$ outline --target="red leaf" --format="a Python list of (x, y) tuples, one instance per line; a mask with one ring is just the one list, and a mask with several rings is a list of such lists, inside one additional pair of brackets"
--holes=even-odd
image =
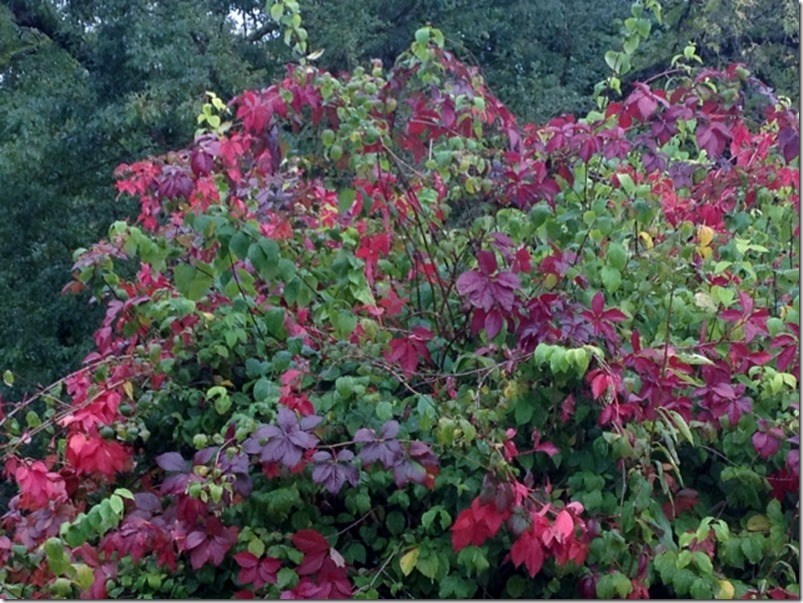
[(610, 384), (610, 380), (608, 376), (603, 373), (599, 373), (592, 381), (591, 385), (592, 393), (595, 399), (599, 399), (607, 390)]
[(67, 460), (75, 469), (77, 474), (96, 474), (107, 477), (112, 477), (118, 472), (125, 470), (130, 459), (128, 451), (119, 443), (104, 439), (98, 436), (88, 437), (82, 433), (74, 433), (69, 437), (66, 454)]
[(235, 555), (234, 560), (243, 568), (251, 568), (255, 567), (258, 563), (259, 559), (253, 554), (249, 552), (245, 551)]
[(506, 509), (501, 512), (497, 511), (493, 502), (486, 505), (481, 504), (479, 498), (475, 498), (470, 508), (462, 511), (451, 528), (453, 549), (456, 553), (470, 544), (476, 546), (481, 546), (487, 538), (495, 536), (501, 526), (510, 515), (510, 511)]
[(310, 529), (304, 529), (297, 532), (291, 537), (291, 541), (298, 550), (306, 554), (324, 554), (328, 552), (329, 548), (328, 541), (317, 531)]
[(602, 314), (604, 310), (604, 305), (605, 301), (604, 296), (601, 292), (597, 292), (593, 298), (591, 306), (593, 313), (598, 316)]
[(485, 275), (491, 275), (496, 271), (497, 267), (496, 257), (493, 252), (487, 251), (481, 251), (477, 253), (477, 258), (480, 269)]
[(534, 449), (537, 452), (543, 452), (551, 457), (558, 453), (559, 449), (551, 442), (543, 442), (535, 446)]
[(21, 492), (19, 507), (29, 510), (34, 510), (45, 507), (50, 500), (63, 500), (67, 498), (65, 483), (61, 476), (57, 473), (48, 471), (43, 461), (35, 461), (29, 465), (20, 464), (13, 473)]
[(318, 572), (321, 568), (324, 562), (328, 557), (330, 547), (325, 538), (315, 530), (305, 529), (297, 532), (290, 538), (297, 549), (305, 554), (303, 561), (296, 570), (299, 575), (309, 575)]
[(530, 576), (534, 578), (540, 571), (542, 567), (544, 559), (544, 554), (542, 545), (535, 530), (533, 527), (521, 534), (511, 547), (511, 558), (516, 568), (524, 564)]
[(564, 540), (572, 536), (574, 528), (574, 522), (570, 514), (566, 510), (562, 510), (557, 516), (553, 525), (553, 531), (555, 531), (561, 535)]
[(474, 522), (472, 510), (470, 508), (462, 511), (458, 516), (451, 528), (452, 536), (452, 543), (453, 549), (456, 553), (470, 544), (474, 533)]

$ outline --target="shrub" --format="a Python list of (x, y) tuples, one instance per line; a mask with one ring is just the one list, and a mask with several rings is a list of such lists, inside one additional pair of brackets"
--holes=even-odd
[(213, 96), (198, 121), (205, 127), (189, 149), (119, 167), (118, 190), (141, 203), (137, 224), (112, 224), (108, 239), (76, 254), (74, 290), (89, 286), (107, 311), (84, 367), (41, 392), (37, 399), (3, 410), (5, 473), (18, 490), (2, 520), (0, 586), (10, 596), (315, 598), (440, 597), (795, 597), (799, 594), (798, 277), (798, 119), (740, 65), (721, 71), (691, 68), (680, 59), (671, 77), (636, 85), (624, 101), (607, 103), (581, 120), (565, 115), (544, 125), (522, 124), (487, 90), (480, 76), (444, 50), (440, 32), (422, 27), (411, 49), (388, 71), (378, 64), (337, 77), (304, 64), (291, 67), (284, 81), (224, 103)]

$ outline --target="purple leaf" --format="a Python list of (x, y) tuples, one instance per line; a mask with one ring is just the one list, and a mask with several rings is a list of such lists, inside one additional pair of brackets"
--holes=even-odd
[(298, 420), (296, 414), (291, 410), (285, 407), (281, 407), (278, 411), (276, 421), (280, 429), (286, 434), (298, 426)]
[(386, 439), (395, 438), (399, 431), (400, 427), (399, 423), (394, 420), (390, 420), (383, 425), (380, 432), (382, 438)]
[(134, 494), (134, 504), (137, 510), (150, 515), (157, 512), (161, 512), (161, 503), (158, 497), (152, 493), (146, 492), (139, 492)]
[(411, 460), (406, 460), (394, 468), (394, 478), (396, 485), (400, 488), (409, 483), (416, 483), (420, 484), (424, 482), (427, 474), (425, 468), (420, 464)]
[(299, 447), (305, 449), (313, 448), (318, 443), (318, 439), (311, 434), (300, 430), (296, 430), (287, 434), (287, 438), (294, 444)]
[(156, 457), (156, 461), (159, 467), (168, 472), (187, 472), (190, 468), (190, 463), (186, 460), (177, 452), (167, 452)]
[(402, 461), (403, 455), (402, 449), (400, 443), (396, 440), (390, 439), (388, 440), (380, 440), (365, 444), (359, 452), (359, 457), (364, 465), (369, 465), (375, 462), (381, 462), (386, 469), (389, 469), (396, 466)]
[(752, 437), (752, 444), (755, 450), (763, 460), (767, 460), (777, 452), (780, 448), (780, 441), (774, 437), (770, 433), (760, 432), (756, 432)]
[(318, 452), (313, 457), (314, 465), (312, 471), (312, 478), (315, 483), (323, 484), (330, 493), (335, 494), (339, 492), (343, 485), (347, 482), (356, 487), (359, 480), (359, 473), (357, 469), (352, 463), (354, 456), (352, 452), (348, 450), (342, 450), (334, 460), (328, 452)]
[(319, 416), (313, 415), (309, 415), (302, 418), (299, 423), (299, 428), (304, 431), (308, 431), (311, 430), (321, 423), (323, 418)]
[(418, 441), (414, 441), (409, 444), (408, 451), (409, 455), (423, 464), (428, 465), (436, 465), (439, 463), (437, 458), (428, 445), (423, 442)]
[(472, 270), (464, 273), (459, 276), (456, 282), (458, 292), (462, 295), (468, 297), (470, 302), (473, 306), (487, 311), (492, 307), (494, 299), (489, 286), (490, 281), (477, 271)]
[(355, 442), (361, 443), (365, 443), (372, 442), (376, 440), (376, 435), (373, 429), (365, 428), (360, 428), (355, 434), (353, 438)]
[(296, 466), (301, 460), (304, 451), (315, 447), (319, 441), (317, 437), (307, 431), (320, 423), (323, 418), (313, 415), (305, 417), (300, 421), (292, 410), (283, 407), (278, 410), (277, 419), (278, 425), (264, 425), (258, 428), (254, 434), (244, 442), (243, 449), (250, 454), (259, 454), (262, 462), (278, 462), (289, 468)]
[(218, 452), (219, 448), (215, 446), (207, 447), (195, 453), (193, 457), (193, 465), (204, 465), (208, 463)]
[(503, 320), (501, 312), (495, 308), (486, 314), (484, 326), (487, 336), (490, 341), (492, 339), (502, 330)]
[(184, 544), (187, 550), (195, 548), (201, 544), (206, 538), (204, 532), (198, 531), (189, 532)]
[(177, 166), (168, 165), (163, 168), (161, 177), (159, 180), (159, 187), (158, 191), (160, 195), (169, 199), (174, 199), (180, 197), (187, 198), (192, 193), (194, 185), (191, 177), (184, 169)]

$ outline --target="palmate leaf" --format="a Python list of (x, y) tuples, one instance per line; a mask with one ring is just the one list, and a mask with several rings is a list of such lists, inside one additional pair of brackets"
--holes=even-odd
[(353, 464), (354, 454), (348, 450), (341, 450), (334, 459), (329, 452), (322, 451), (314, 454), (312, 458), (313, 463), (312, 478), (315, 483), (322, 484), (331, 494), (337, 494), (346, 482), (355, 487), (359, 481), (359, 472)]
[(386, 469), (394, 468), (403, 461), (403, 451), (401, 445), (395, 438), (399, 430), (399, 425), (397, 421), (388, 421), (383, 426), (378, 437), (372, 429), (362, 428), (355, 433), (354, 442), (364, 443), (358, 455), (365, 466), (380, 461)]
[(294, 412), (285, 407), (281, 407), (277, 414), (277, 425), (262, 425), (243, 444), (244, 450), (249, 454), (255, 455), (259, 454), (262, 462), (278, 462), (288, 468), (292, 468), (299, 464), (305, 451), (312, 449), (320, 442), (316, 436), (308, 432), (321, 422), (322, 418), (315, 415), (305, 416), (299, 420)]
[(535, 577), (541, 570), (544, 560), (544, 553), (540, 538), (540, 534), (537, 534), (533, 528), (522, 533), (519, 537), (513, 544), (510, 551), (511, 559), (516, 567), (524, 565), (530, 577)]
[(216, 566), (222, 563), (228, 550), (234, 545), (237, 539), (237, 527), (225, 527), (216, 517), (211, 517), (206, 520), (205, 525), (189, 533), (184, 541), (182, 548), (190, 553), (191, 564), (194, 569), (198, 569), (208, 562)]

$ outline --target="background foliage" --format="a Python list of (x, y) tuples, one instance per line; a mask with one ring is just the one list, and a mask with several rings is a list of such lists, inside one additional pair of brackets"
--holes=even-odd
[(317, 598), (376, 597), (751, 597), (796, 598), (799, 594), (799, 127), (797, 114), (744, 66), (707, 69), (691, 45), (672, 57), (667, 70), (618, 94), (661, 12), (656, 2), (637, 3), (623, 22), (623, 47), (603, 53), (609, 76), (594, 88), (594, 108), (583, 117), (566, 115), (538, 124), (518, 121), (475, 69), (455, 59), (441, 30), (421, 26), (393, 68), (377, 62), (337, 75), (316, 67), (297, 2), (272, 4), (270, 14), (295, 62), (276, 83), (225, 102), (207, 94), (195, 122), (200, 129), (187, 148), (123, 164), (116, 171), (118, 193), (137, 202), (137, 219), (113, 222), (106, 237), (76, 254), (71, 290), (87, 292), (105, 311), (83, 365), (21, 403), (0, 405), (4, 470), (14, 495), (0, 521), (0, 584), (11, 596)]

